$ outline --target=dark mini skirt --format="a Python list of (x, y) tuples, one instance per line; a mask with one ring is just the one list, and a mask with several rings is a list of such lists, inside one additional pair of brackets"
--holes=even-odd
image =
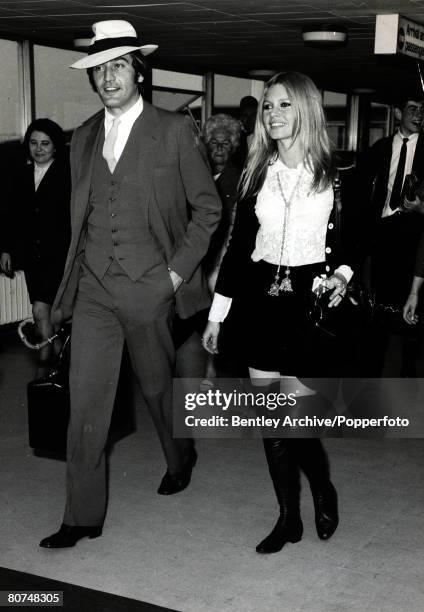
[[(321, 375), (320, 360), (327, 348), (318, 346), (315, 340), (311, 341), (311, 327), (309, 312), (311, 304), (313, 279), (325, 272), (325, 262), (290, 268), (290, 280), (292, 284), (293, 292), (280, 292), (278, 296), (272, 296), (268, 293), (277, 271), (277, 266), (262, 261), (251, 263), (242, 295), (234, 299), (229, 315), (224, 324), (225, 350), (237, 351), (239, 360), (245, 360), (246, 366), (265, 371), (278, 371), (283, 374), (299, 376)], [(280, 280), (285, 277), (285, 267), (280, 268)]]

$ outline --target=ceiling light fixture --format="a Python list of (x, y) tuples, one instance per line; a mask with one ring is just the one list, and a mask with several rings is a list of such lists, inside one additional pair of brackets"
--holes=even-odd
[(272, 69), (250, 69), (252, 70), (248, 70), (248, 74), (251, 78), (258, 79), (267, 79), (271, 78), (275, 73), (276, 75), (276, 71)]
[(333, 24), (322, 24), (324, 25), (305, 26), (302, 31), (302, 37), (305, 44), (312, 47), (325, 49), (326, 48), (330, 49), (342, 47), (347, 43), (348, 37), (348, 31), (346, 27)]

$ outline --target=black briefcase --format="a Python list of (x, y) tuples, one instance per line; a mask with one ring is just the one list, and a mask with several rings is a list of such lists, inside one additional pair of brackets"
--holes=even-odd
[[(29, 382), (27, 388), (29, 446), (40, 454), (55, 454), (66, 455), (66, 441), (70, 410), (69, 387), (68, 383), (69, 371), (70, 333), (65, 340), (60, 355), (56, 364), (46, 376)], [(135, 427), (133, 408), (133, 383), (127, 354), (125, 353), (123, 359), (117, 393), (109, 433), (109, 441), (114, 442), (134, 431)]]

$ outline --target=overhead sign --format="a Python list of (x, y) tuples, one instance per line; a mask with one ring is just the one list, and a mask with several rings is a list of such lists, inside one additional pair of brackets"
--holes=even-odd
[(377, 15), (376, 22), (375, 45), (374, 50), (375, 54), (402, 54), (420, 60), (424, 59), (424, 24), (416, 22), (396, 14), (388, 15)]

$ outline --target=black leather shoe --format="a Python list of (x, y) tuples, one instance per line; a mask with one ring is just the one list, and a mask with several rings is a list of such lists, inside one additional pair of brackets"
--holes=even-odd
[(327, 540), (332, 536), (337, 528), (339, 519), (338, 514), (337, 497), (337, 493), (332, 483), (329, 481), (327, 486), (323, 489), (313, 491), (313, 497), (315, 508), (315, 521), (317, 533), (320, 539)]
[(303, 525), (300, 517), (290, 520), (286, 520), (281, 516), (280, 516), (273, 530), (256, 548), (256, 552), (263, 554), (275, 553), (280, 551), (287, 542), (295, 543), (301, 540), (303, 532)]
[(58, 532), (44, 539), (40, 543), (40, 547), (49, 548), (62, 548), (73, 547), (81, 539), (85, 537), (92, 539), (96, 538), (102, 535), (102, 527), (100, 526), (91, 527), (77, 526), (71, 526), (64, 524), (62, 524)]
[(178, 493), (186, 488), (190, 483), (192, 471), (197, 461), (197, 452), (193, 447), (190, 451), (189, 456), (182, 471), (174, 475), (170, 474), (168, 469), (166, 472), (157, 491), (158, 494), (163, 495), (170, 495)]

